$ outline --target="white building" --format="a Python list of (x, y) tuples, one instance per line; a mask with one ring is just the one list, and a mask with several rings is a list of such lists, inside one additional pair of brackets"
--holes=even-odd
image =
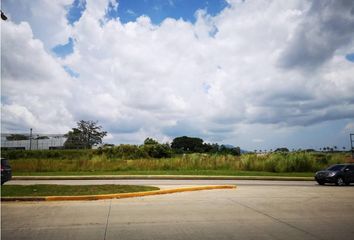
[(60, 149), (64, 147), (64, 144), (67, 138), (62, 134), (36, 134), (32, 135), (32, 138), (30, 138), (29, 134), (19, 134), (28, 137), (28, 140), (10, 140), (13, 134), (2, 133), (1, 136), (1, 149), (12, 149), (35, 150), (41, 150), (56, 149)]

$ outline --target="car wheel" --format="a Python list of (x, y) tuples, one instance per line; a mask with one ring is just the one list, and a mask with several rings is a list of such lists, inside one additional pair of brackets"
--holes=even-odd
[(317, 181), (319, 185), (324, 185), (324, 182), (320, 181)]
[(342, 177), (338, 177), (336, 180), (336, 183), (335, 184), (339, 186), (341, 186), (345, 184), (343, 178)]

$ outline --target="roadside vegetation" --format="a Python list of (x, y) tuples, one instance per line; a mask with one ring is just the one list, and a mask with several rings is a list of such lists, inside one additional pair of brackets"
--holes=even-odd
[[(115, 146), (110, 144), (101, 145), (98, 149), (91, 149), (94, 145), (102, 143), (102, 138), (107, 134), (96, 122), (83, 120), (77, 123), (77, 127), (73, 129), (66, 134), (67, 139), (62, 149), (54, 150), (16, 150), (2, 149), (2, 157), (8, 158), (12, 167), (14, 175), (57, 175), (75, 175), (120, 174), (193, 175), (248, 175), (271, 176), (277, 174), (303, 176), (305, 172), (308, 176), (315, 171), (328, 167), (333, 164), (346, 162), (350, 157), (350, 152), (340, 152), (326, 147), (324, 152), (317, 152), (312, 149), (291, 152), (286, 148), (279, 148), (270, 153), (260, 152), (241, 154), (241, 148), (228, 145), (220, 145), (216, 143), (205, 143), (202, 138), (182, 136), (174, 138), (171, 143), (161, 143), (151, 138), (146, 138), (142, 145), (135, 145), (123, 144)], [(13, 134), (12, 139), (21, 139), (23, 136)]]
[[(242, 171), (254, 173), (254, 175), (264, 172), (264, 175), (284, 173), (300, 173), (313, 172), (327, 167), (333, 164), (346, 162), (350, 157), (350, 153), (297, 152), (281, 153), (257, 154), (251, 153), (238, 156), (227, 154), (194, 153), (186, 154), (175, 154), (167, 158), (153, 158), (149, 156), (139, 155), (135, 156), (137, 147), (131, 147), (131, 145), (122, 145), (117, 148), (94, 150), (64, 150), (20, 151), (8, 151), (1, 153), (10, 159), (10, 163), (13, 169), (14, 175), (25, 175), (29, 173), (36, 175), (35, 173), (54, 173), (68, 175), (67, 173), (86, 174), (158, 174), (170, 174), (201, 175), (197, 173), (202, 173), (206, 175), (240, 175)], [(120, 150), (124, 147), (124, 151)]]
[(1, 188), (1, 197), (30, 196), (66, 196), (87, 195), (110, 194), (120, 193), (124, 193), (139, 192), (148, 191), (159, 190), (159, 188), (150, 186), (122, 185), (50, 185), (41, 184), (37, 185), (3, 185)]

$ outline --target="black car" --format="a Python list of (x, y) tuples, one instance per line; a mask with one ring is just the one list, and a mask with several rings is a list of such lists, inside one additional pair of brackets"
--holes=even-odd
[(8, 162), (8, 160), (4, 158), (1, 158), (1, 185), (2, 185), (7, 181), (11, 180), (12, 176), (12, 171), (11, 167)]
[(319, 183), (318, 184), (322, 185), (325, 183), (334, 183), (337, 185), (349, 185), (350, 183), (354, 183), (354, 164), (337, 164), (332, 166), (331, 166), (325, 170), (320, 171), (316, 172), (315, 176), (315, 180)]

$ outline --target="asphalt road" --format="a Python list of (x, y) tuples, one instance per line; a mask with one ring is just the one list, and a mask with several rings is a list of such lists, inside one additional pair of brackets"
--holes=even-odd
[(245, 186), (247, 185), (252, 186), (256, 186), (260, 185), (265, 186), (311, 186), (318, 185), (313, 181), (281, 181), (247, 180), (160, 180), (136, 180), (130, 179), (132, 180), (16, 180), (5, 183), (11, 185), (15, 184), (18, 185), (47, 184), (54, 184), (77, 185), (82, 185), (105, 184), (110, 184), (133, 185), (147, 185), (160, 187), (161, 189), (170, 188), (174, 188), (183, 186), (210, 185), (232, 185)]
[[(89, 239), (169, 239), (173, 240), (182, 239), (318, 239), (353, 239), (354, 233), (354, 187), (319, 186), (312, 182), (289, 182), (267, 181), (232, 181), (238, 184), (237, 190), (213, 190), (136, 198), (93, 201), (63, 202), (2, 202), (2, 239)], [(211, 184), (207, 181), (191, 181), (182, 182), (178, 184), (187, 185)], [(171, 181), (163, 180), (161, 186), (176, 186)], [(138, 180), (128, 181), (133, 184), (141, 184)], [(153, 182), (142, 180), (149, 185), (154, 185)], [(220, 181), (212, 181), (213, 184), (220, 184)], [(222, 181), (229, 185), (231, 181)]]

